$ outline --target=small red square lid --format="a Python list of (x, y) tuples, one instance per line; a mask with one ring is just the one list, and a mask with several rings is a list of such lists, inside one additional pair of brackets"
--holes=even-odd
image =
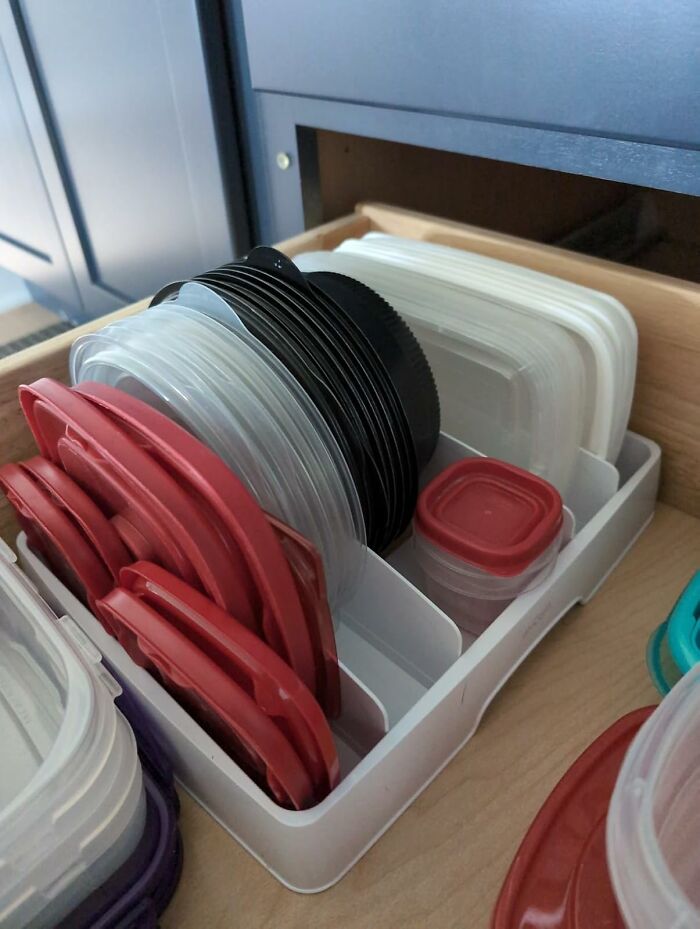
[(479, 457), (460, 460), (441, 472), (422, 492), (419, 498), (416, 516), (416, 529), (431, 542), (459, 558), (490, 573), (505, 576), (514, 576), (526, 569), (552, 542), (561, 528), (563, 516), (562, 500), (557, 490), (546, 481), (518, 467), (499, 460)]

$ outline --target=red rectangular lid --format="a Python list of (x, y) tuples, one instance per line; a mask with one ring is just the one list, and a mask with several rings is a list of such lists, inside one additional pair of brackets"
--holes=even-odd
[(468, 458), (457, 462), (440, 473), (422, 492), (419, 499), (416, 517), (416, 529), (434, 544), (468, 563), (491, 573), (503, 576), (514, 576), (526, 569), (553, 541), (562, 525), (563, 511), (561, 496), (552, 485), (527, 471), (497, 459), (483, 458)]

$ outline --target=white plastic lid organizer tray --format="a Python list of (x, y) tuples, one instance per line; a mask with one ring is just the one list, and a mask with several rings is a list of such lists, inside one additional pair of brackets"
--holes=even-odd
[[(1, 476), (24, 508), (19, 550), (23, 568), (55, 611), (69, 614), (118, 675), (162, 737), (180, 783), (285, 885), (305, 893), (322, 890), (341, 878), (474, 732), (486, 706), (523, 658), (574, 603), (587, 601), (652, 517), (659, 472), (659, 448), (627, 430), (636, 364), (636, 333), (627, 311), (612, 298), (539, 274), (441, 246), (374, 234), (288, 260), (270, 248), (160, 291), (149, 309), (77, 340), (71, 354), (72, 389), (44, 380), (22, 389), (21, 402), (41, 454), (79, 489), (63, 496), (61, 513), (73, 526), (80, 516), (84, 563), (70, 552), (68, 528), (55, 522), (59, 479), (38, 489), (35, 459)], [(96, 547), (118, 554), (103, 575), (85, 567)]]

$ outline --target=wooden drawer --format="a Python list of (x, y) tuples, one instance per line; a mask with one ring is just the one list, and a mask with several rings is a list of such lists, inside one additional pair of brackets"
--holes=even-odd
[[(666, 461), (662, 497), (679, 509), (661, 504), (653, 524), (591, 602), (572, 611), (525, 662), (488, 711), (478, 733), (345, 879), (323, 895), (300, 897), (284, 889), (189, 797), (182, 794), (182, 827), (185, 845), (185, 866), (180, 888), (160, 924), (166, 929), (224, 929), (233, 921), (242, 929), (274, 924), (279, 929), (343, 926), (347, 929), (449, 929), (460, 926), (485, 929), (505, 872), (533, 816), (564, 771), (593, 738), (626, 711), (658, 700), (643, 663), (645, 644), (651, 630), (664, 618), (698, 561), (700, 549), (700, 489), (695, 465), (700, 449), (700, 388), (696, 374), (700, 353), (700, 286), (648, 272), (640, 271), (471, 227), (377, 204), (363, 204), (353, 214), (279, 244), (290, 256), (306, 250), (335, 247), (343, 239), (374, 229), (462, 247), (519, 263), (612, 293), (632, 311), (640, 331), (639, 379), (632, 428), (661, 443)], [(48, 375), (68, 380), (67, 356), (74, 336), (144, 308), (145, 301), (0, 362), (0, 423), (3, 460), (20, 459), (34, 453), (34, 445), (15, 400), (17, 385)], [(5, 504), (0, 511), (1, 533), (12, 543), (17, 529)]]
[[(629, 308), (639, 328), (639, 368), (631, 428), (661, 444), (664, 454), (661, 499), (686, 512), (700, 517), (700, 380), (696, 375), (700, 361), (700, 285), (581, 255), (467, 225), (383, 205), (360, 204), (354, 213), (285, 241), (278, 246), (290, 256), (311, 249), (333, 248), (345, 238), (361, 235), (372, 229), (464, 248), (540, 270), (612, 294)], [(100, 328), (111, 320), (139, 311), (148, 303), (142, 301), (0, 362), (0, 422), (3, 432), (3, 459), (18, 460), (32, 453), (33, 442), (21, 416), (16, 397), (16, 386), (44, 375), (68, 380), (67, 361), (70, 345), (77, 335)], [(0, 534), (12, 541), (16, 528), (7, 505), (0, 506)]]

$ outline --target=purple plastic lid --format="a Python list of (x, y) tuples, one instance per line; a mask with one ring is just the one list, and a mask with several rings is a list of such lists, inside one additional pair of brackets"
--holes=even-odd
[(133, 853), (105, 883), (91, 894), (69, 915), (60, 923), (58, 929), (152, 929), (158, 925), (158, 918), (168, 904), (177, 885), (182, 867), (182, 844), (177, 824), (179, 800), (174, 784), (172, 766), (165, 747), (156, 729), (128, 687), (103, 658), (103, 663), (121, 685), (122, 692), (115, 702), (129, 723), (135, 735), (143, 771), (147, 810), (143, 835)]
[(175, 809), (157, 782), (144, 770), (144, 781), (147, 805), (146, 822), (142, 838), (133, 853), (105, 883), (91, 894), (68, 916), (60, 923), (57, 929), (151, 929), (158, 925), (158, 918), (169, 902), (179, 881), (182, 865), (182, 846)]
[(167, 749), (158, 731), (150, 721), (148, 716), (123, 680), (103, 658), (103, 663), (122, 688), (122, 692), (115, 702), (117, 706), (130, 724), (136, 738), (140, 760), (144, 768), (158, 784), (162, 792), (166, 793), (172, 805), (179, 811), (179, 802), (174, 786), (174, 775)]

